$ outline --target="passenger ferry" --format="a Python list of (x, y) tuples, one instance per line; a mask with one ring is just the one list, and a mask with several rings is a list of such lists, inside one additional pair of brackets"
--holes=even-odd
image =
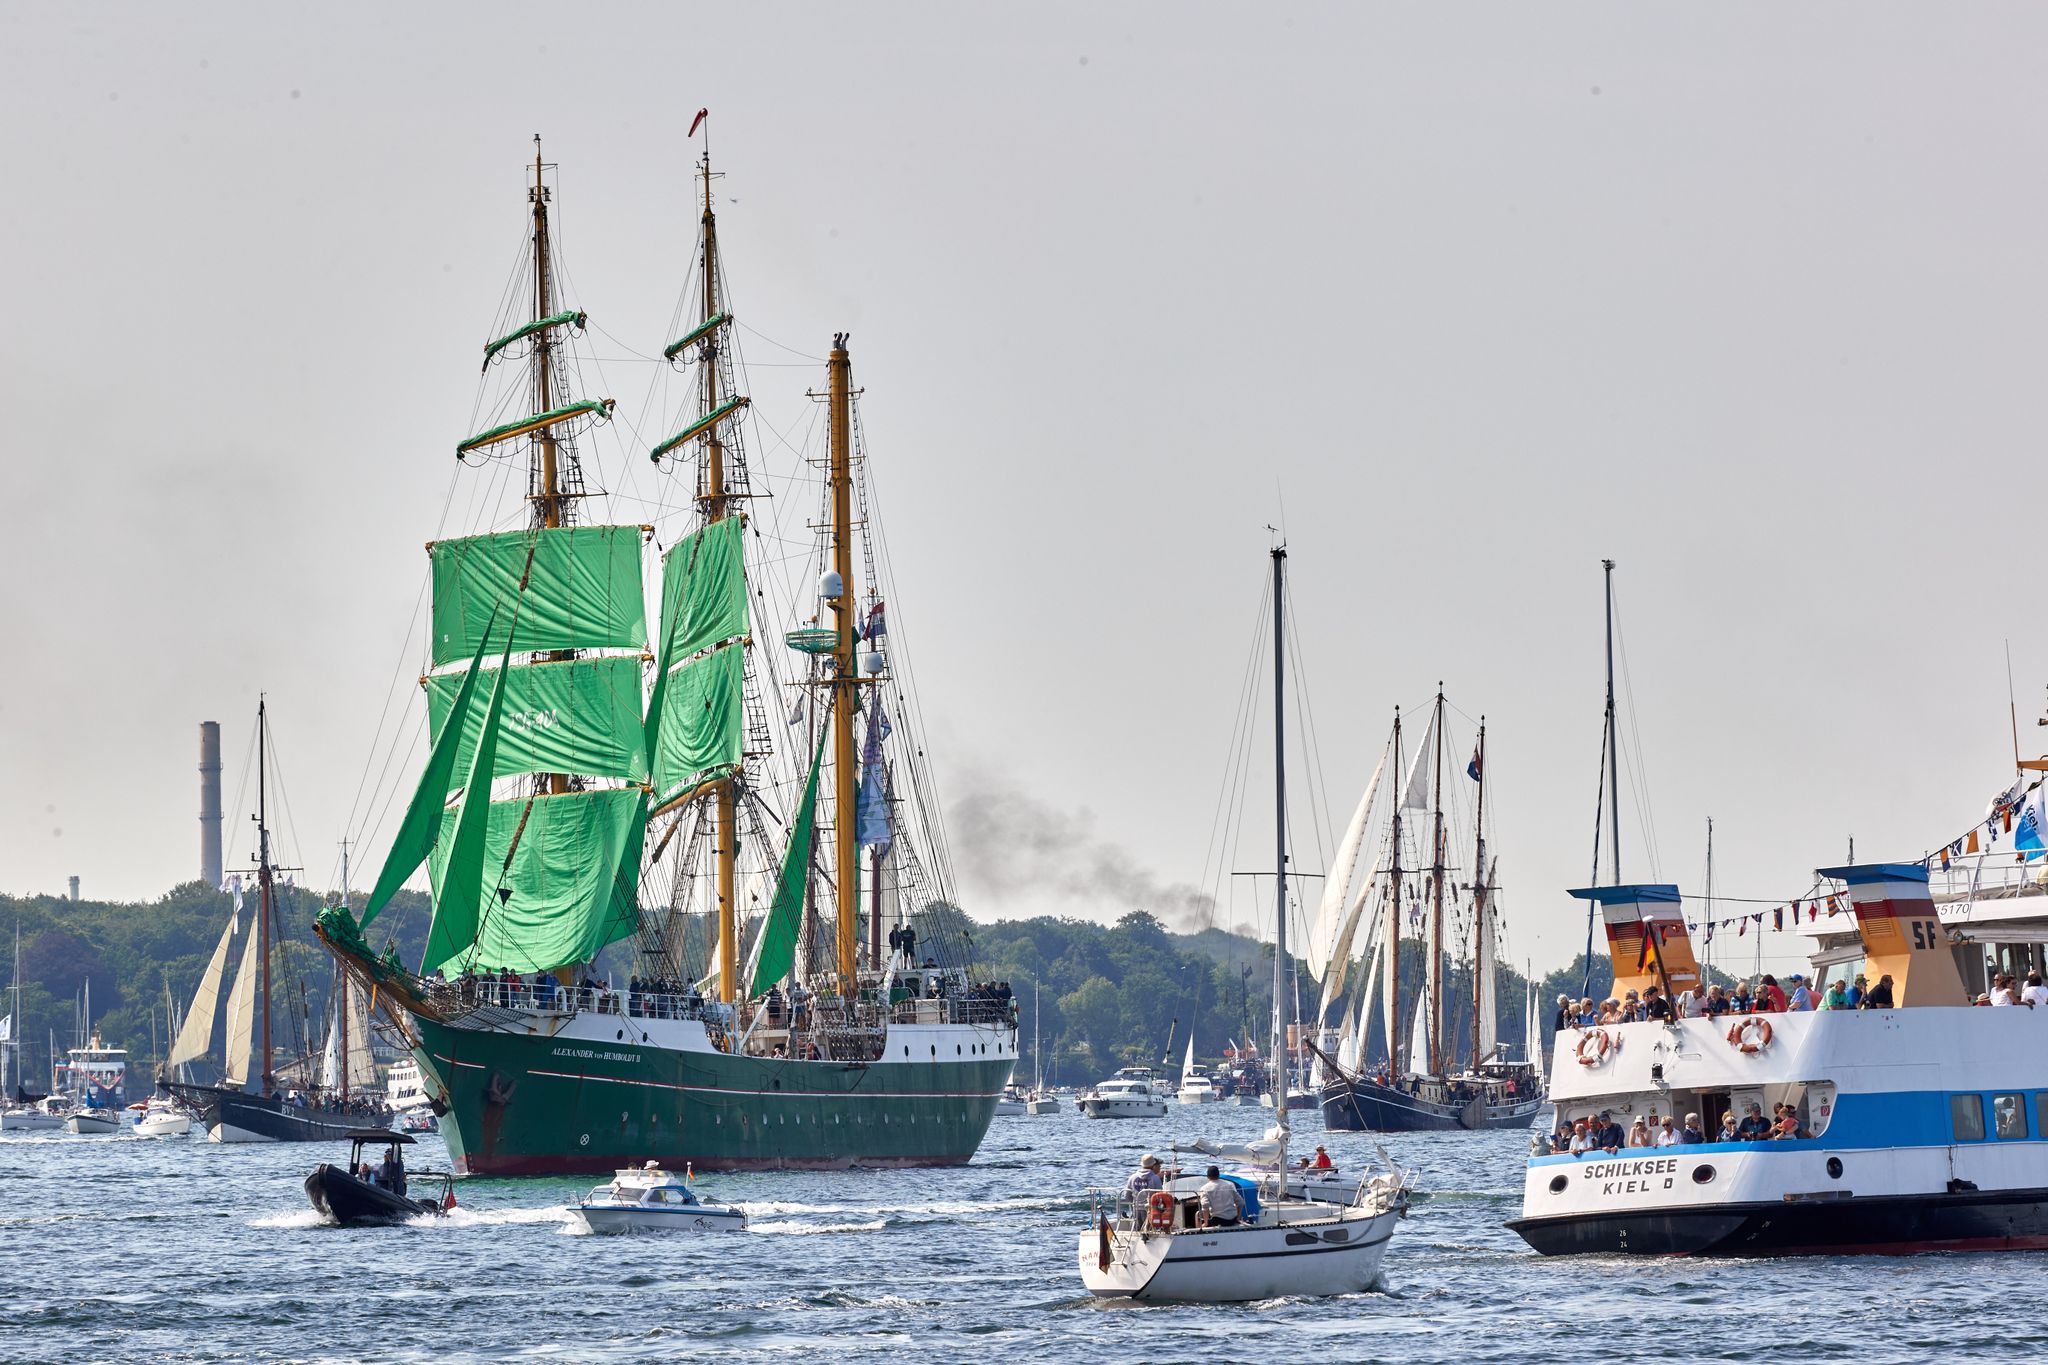
[[(1760, 1255), (2048, 1248), (2048, 1012), (2020, 1006), (1972, 1009), (1965, 982), (1983, 971), (1984, 951), (1960, 916), (1939, 914), (1919, 864), (1871, 864), (1825, 869), (1819, 874), (1846, 884), (1856, 942), (1828, 944), (1814, 958), (1817, 994), (1835, 979), (1891, 977), (1894, 1007), (1655, 1021), (1563, 1031), (1556, 1043), (1551, 1090), (1561, 1121), (1609, 1113), (1626, 1129), (1636, 1117), (1699, 1115), (1703, 1132), (1713, 1135), (1726, 1113), (1790, 1105), (1801, 1135), (1780, 1140), (1719, 1142), (1568, 1155), (1533, 1154), (1527, 1165), (1522, 1216), (1507, 1224), (1541, 1253)], [(1573, 893), (1600, 903), (1616, 971), (1615, 992), (1657, 984), (1660, 975), (1695, 969), (1675, 886), (1617, 886)]]

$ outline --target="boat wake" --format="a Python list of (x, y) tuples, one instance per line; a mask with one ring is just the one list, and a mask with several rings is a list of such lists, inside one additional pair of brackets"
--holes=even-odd
[(871, 1221), (846, 1223), (811, 1223), (794, 1220), (780, 1220), (750, 1224), (747, 1230), (752, 1233), (790, 1235), (803, 1235), (874, 1232), (883, 1230), (892, 1221), (886, 1218), (878, 1218)]

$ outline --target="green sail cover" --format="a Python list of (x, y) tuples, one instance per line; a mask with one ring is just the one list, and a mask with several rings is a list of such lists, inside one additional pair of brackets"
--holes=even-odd
[(762, 933), (751, 992), (756, 997), (786, 977), (792, 968), (805, 891), (815, 824), (815, 808), (825, 740), (822, 736), (795, 821), (776, 886), (775, 897)]
[(664, 557), (661, 618), (671, 635), (670, 658), (686, 658), (720, 642), (747, 634), (748, 610), (743, 561), (743, 522), (734, 516), (709, 524), (675, 544)]
[[(482, 901), (490, 784), (498, 736), (501, 731), (505, 683), (511, 652), (510, 634), (467, 771), (463, 805), (445, 815), (430, 863), (434, 894), (434, 914), (429, 930), (426, 960), (437, 965), (475, 938)], [(459, 875), (448, 877), (449, 868), (458, 870)]]
[(737, 768), (742, 758), (744, 658), (741, 648), (726, 648), (682, 665), (668, 677), (661, 697), (662, 711), (657, 728), (653, 786), (658, 793), (668, 793), (676, 787)]
[[(513, 666), (507, 675), (504, 712), (492, 776), (559, 772), (645, 781), (648, 774), (641, 709), (641, 661), (638, 657), (613, 655)], [(429, 676), (426, 683), (431, 731), (438, 744), (463, 678), (453, 673)], [(455, 766), (466, 772), (484, 719), (479, 708), (470, 707)]]
[[(384, 866), (365, 907), (360, 927), (365, 928), (428, 856), (439, 832), (442, 814), (457, 772), (468, 772), (468, 755), (458, 755), (455, 737), (440, 738), (438, 721), (435, 742)], [(480, 640), (469, 666), (442, 706), (444, 716), (449, 710), (469, 718), (474, 715), (471, 703), (488, 639)], [(488, 622), (483, 635), (490, 634)]]
[[(490, 803), (482, 858), (469, 893), (483, 909), (465, 925), (444, 924), (439, 905), (423, 969), (465, 967), (542, 971), (590, 960), (606, 945), (630, 935), (638, 928), (637, 883), (645, 825), (645, 791), (631, 788), (546, 795)], [(432, 861), (442, 904), (452, 899), (454, 872), (443, 860), (460, 818), (451, 811)], [(504, 864), (515, 833), (519, 839), (508, 870)]]
[(641, 532), (634, 526), (592, 526), (530, 530), (434, 542), (430, 547), (432, 563), (432, 663), (437, 666), (468, 656), (479, 644), (493, 607), (501, 600), (518, 604), (518, 627), (523, 650), (645, 648), (646, 638), (641, 571)]

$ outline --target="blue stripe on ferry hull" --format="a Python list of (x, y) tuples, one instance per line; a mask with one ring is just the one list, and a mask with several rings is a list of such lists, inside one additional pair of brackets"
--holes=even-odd
[(1544, 1255), (1589, 1254), (1748, 1256), (1851, 1254), (1907, 1254), (1932, 1251), (2048, 1249), (2048, 1189), (1787, 1201), (1520, 1219), (1506, 1224)]

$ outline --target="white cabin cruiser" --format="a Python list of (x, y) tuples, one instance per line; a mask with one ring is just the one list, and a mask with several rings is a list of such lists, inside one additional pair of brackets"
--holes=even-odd
[(104, 1135), (118, 1132), (121, 1127), (121, 1111), (101, 1106), (81, 1106), (72, 1110), (64, 1122), (64, 1130), (75, 1135)]
[(1049, 1090), (1035, 1089), (1028, 1093), (1026, 1100), (1026, 1112), (1031, 1115), (1047, 1115), (1062, 1112), (1062, 1104), (1057, 1094)]
[[(1764, 1255), (2048, 1248), (2048, 1065), (2037, 1008), (1970, 1008), (1956, 954), (1978, 954), (1943, 931), (1922, 864), (1872, 864), (1821, 870), (1843, 884), (1863, 950), (1854, 959), (1816, 962), (1822, 977), (1862, 975), (1880, 991), (1889, 983), (1889, 1006), (1696, 1018), (1582, 1029), (1560, 1037), (1551, 1080), (1560, 1124), (1583, 1118), (1698, 1114), (1704, 1133), (1715, 1133), (1724, 1115), (1754, 1115), (1751, 1139), (1643, 1149), (1531, 1155), (1521, 1217), (1508, 1225), (1541, 1253)], [(1621, 886), (1576, 893), (1601, 903), (1621, 991), (1641, 953), (1645, 925), (1661, 924), (1663, 965), (1690, 957), (1676, 887)], [(1790, 1135), (1767, 1141), (1753, 1136), (1780, 1107), (1793, 1118)]]
[(1027, 1099), (1013, 1082), (1005, 1086), (995, 1102), (994, 1113), (995, 1117), (1022, 1116), (1028, 1113)]
[(572, 1211), (571, 1218), (593, 1233), (624, 1233), (638, 1231), (745, 1231), (748, 1217), (740, 1207), (701, 1203), (685, 1178), (663, 1170), (654, 1160), (642, 1167), (619, 1170), (610, 1184), (594, 1188)]
[(1156, 1089), (1154, 1073), (1150, 1067), (1127, 1067), (1121, 1069), (1111, 1078), (1100, 1083), (1091, 1091), (1079, 1096), (1077, 1101), (1084, 1115), (1095, 1119), (1164, 1117), (1168, 1110), (1164, 1095)]
[(148, 1101), (129, 1106), (127, 1111), (134, 1134), (139, 1137), (169, 1137), (190, 1135), (193, 1117), (179, 1108), (171, 1101), (159, 1096), (153, 1096)]
[(0, 1132), (53, 1132), (63, 1130), (72, 1105), (67, 1097), (56, 1095), (43, 1097), (34, 1103), (20, 1104), (0, 1112)]

